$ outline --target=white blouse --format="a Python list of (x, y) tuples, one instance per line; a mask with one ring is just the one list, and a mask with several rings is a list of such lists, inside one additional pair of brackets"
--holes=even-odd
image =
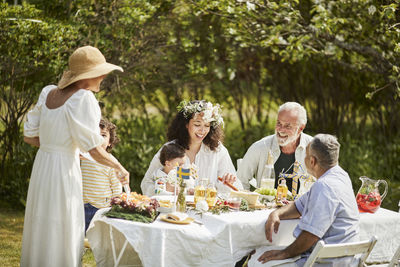
[[(221, 142), (215, 151), (210, 150), (208, 146), (203, 143), (202, 144), (199, 151), (196, 155), (194, 163), (199, 169), (198, 174), (199, 178), (208, 178), (210, 182), (214, 183), (218, 190), (222, 190), (223, 191), (227, 190), (227, 186), (216, 180), (218, 177), (222, 177), (224, 174), (228, 173), (236, 175), (236, 172), (228, 151)], [(150, 196), (154, 195), (155, 188), (153, 175), (154, 171), (163, 166), (162, 165), (159, 160), (161, 148), (153, 158), (147, 171), (141, 183), (142, 193), (146, 195)], [(243, 188), (241, 183), (238, 178), (234, 184), (237, 188), (241, 189)], [(185, 165), (190, 165), (190, 161), (189, 157), (186, 157)]]

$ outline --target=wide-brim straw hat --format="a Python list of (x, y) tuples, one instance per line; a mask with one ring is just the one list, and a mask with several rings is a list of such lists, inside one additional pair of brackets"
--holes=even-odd
[(85, 79), (94, 78), (107, 74), (114, 70), (118, 70), (123, 72), (123, 69), (119, 66), (106, 62), (105, 58), (101, 52), (97, 48), (90, 46), (85, 46), (77, 49), (73, 53), (69, 58), (69, 69), (64, 72), (61, 79), (58, 84), (58, 88), (62, 89), (75, 82), (81, 80)]

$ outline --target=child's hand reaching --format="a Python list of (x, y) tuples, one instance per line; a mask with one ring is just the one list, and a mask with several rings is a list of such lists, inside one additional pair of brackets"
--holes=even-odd
[(129, 184), (129, 172), (121, 165), (118, 171), (117, 172), (116, 171), (117, 177), (120, 181), (122, 185)]
[[(166, 184), (166, 191), (170, 192), (174, 192), (175, 186), (172, 184), (168, 182)], [(176, 186), (176, 194), (179, 194), (180, 191), (180, 187), (178, 186)]]

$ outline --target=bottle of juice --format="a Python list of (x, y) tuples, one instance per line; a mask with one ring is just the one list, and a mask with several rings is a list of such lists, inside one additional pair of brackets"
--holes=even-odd
[(283, 177), (279, 179), (278, 183), (277, 192), (277, 196), (276, 194), (277, 201), (281, 201), (282, 199), (287, 198), (288, 188), (286, 184), (286, 181)]

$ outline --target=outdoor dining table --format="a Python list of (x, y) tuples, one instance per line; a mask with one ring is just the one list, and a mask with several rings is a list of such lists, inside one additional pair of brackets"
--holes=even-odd
[[(287, 246), (294, 240), (292, 233), (299, 220), (282, 220), (278, 233), (273, 235), (273, 243), (266, 240), (264, 230), (264, 223), (273, 209), (256, 210), (248, 212), (240, 211), (217, 214), (205, 213), (201, 215), (192, 211), (189, 215), (203, 224), (192, 223), (187, 225), (173, 224), (160, 220), (160, 216), (152, 223), (148, 224), (106, 217), (102, 214), (109, 209), (103, 209), (96, 214), (87, 233), (88, 239), (96, 261), (97, 266), (122, 266), (126, 265), (133, 266), (181, 266), (232, 266), (243, 257), (257, 247), (266, 245), (277, 246)], [(400, 244), (400, 213), (381, 208), (375, 214), (362, 213), (360, 217), (360, 240), (368, 239), (374, 234), (379, 240), (366, 262), (370, 263), (382, 263), (389, 262), (395, 251)]]

